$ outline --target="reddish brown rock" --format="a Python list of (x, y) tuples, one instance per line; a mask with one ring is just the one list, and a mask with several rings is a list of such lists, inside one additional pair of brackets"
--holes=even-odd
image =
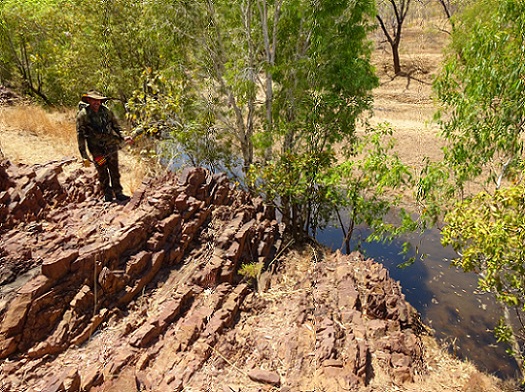
[(9, 163), (7, 161), (4, 161), (0, 162), (0, 191), (5, 191), (15, 185), (15, 182), (10, 179), (10, 175), (8, 173), (6, 169)]
[(2, 321), (0, 332), (0, 335), (7, 337), (17, 335), (22, 331), (34, 294), (34, 292), (20, 292), (17, 296), (11, 303), (11, 305)]
[(131, 257), (126, 264), (126, 274), (130, 276), (138, 276), (150, 265), (151, 261), (151, 252), (143, 251)]
[(189, 187), (189, 193), (195, 193), (198, 187), (202, 185), (205, 181), (209, 181), (210, 175), (206, 170), (200, 167), (186, 167), (182, 172), (179, 181), (180, 184)]
[[(375, 370), (371, 358), (377, 358), (387, 374), (396, 380), (407, 381), (422, 362), (421, 341), (417, 334), (417, 321), (398, 286), (381, 266), (356, 254), (326, 256), (313, 265), (296, 271), (297, 280), (281, 277), (281, 259), (274, 260), (282, 229), (277, 223), (273, 209), (265, 207), (262, 201), (232, 187), (224, 175), (212, 175), (204, 169), (186, 169), (181, 178), (170, 172), (160, 178), (145, 180), (127, 205), (102, 203), (97, 186), (96, 173), (79, 169), (66, 178), (54, 165), (45, 169), (24, 167), (5, 170), (5, 174), (14, 186), (7, 185), (0, 199), (15, 200), (17, 215), (7, 215), (2, 239), (7, 243), (0, 256), (19, 266), (22, 258), (16, 256), (26, 243), (25, 262), (43, 273), (6, 297), (0, 315), (0, 358), (0, 371), (9, 375), (3, 381), (7, 392), (18, 391), (23, 378), (27, 389), (91, 390), (95, 392), (123, 387), (133, 390), (205, 390), (211, 379), (219, 385), (232, 385), (225, 377), (234, 374), (232, 364), (244, 375), (250, 373), (255, 381), (291, 391), (312, 389), (304, 375), (316, 375), (329, 390), (334, 381), (348, 389), (366, 385)], [(238, 272), (240, 265), (255, 262), (270, 266), (264, 287), (273, 287), (267, 294), (261, 286), (258, 293)], [(31, 225), (20, 221), (25, 204), (41, 210)], [(79, 370), (63, 375), (66, 366)], [(11, 270), (15, 280), (20, 271)]]
[(263, 383), (275, 386), (275, 387), (279, 387), (281, 383), (280, 377), (278, 373), (274, 371), (270, 371), (259, 369), (254, 369), (248, 373), (249, 378), (254, 381)]
[(87, 324), (83, 331), (76, 336), (72, 337), (71, 344), (77, 346), (82, 344), (93, 335), (101, 323), (105, 320), (108, 315), (108, 310), (104, 308), (97, 314), (95, 314)]
[(78, 313), (82, 313), (87, 310), (92, 308), (94, 301), (94, 295), (89, 286), (84, 285), (76, 295), (70, 303), (70, 307)]
[(341, 368), (343, 367), (343, 363), (342, 360), (338, 359), (330, 359), (323, 361), (323, 366), (326, 367), (334, 367)]
[(143, 348), (150, 344), (153, 340), (158, 337), (162, 330), (161, 326), (159, 326), (158, 322), (153, 322), (142, 326), (142, 327), (134, 332), (130, 339), (130, 344), (135, 347)]
[(98, 278), (98, 282), (105, 294), (110, 295), (114, 294), (121, 290), (127, 284), (128, 278), (124, 273), (124, 271), (113, 271), (106, 267), (104, 267), (100, 273)]
[(81, 390), (88, 391), (93, 387), (100, 385), (103, 381), (102, 370), (96, 365), (91, 365), (81, 371)]
[(316, 347), (315, 354), (319, 361), (322, 362), (327, 359), (332, 359), (334, 354), (336, 339), (336, 329), (331, 319), (326, 318), (321, 320), (318, 328), (316, 332)]
[(0, 334), (0, 359), (5, 358), (17, 351), (18, 340), (14, 337), (7, 337), (4, 335)]
[(49, 278), (54, 280), (58, 280), (66, 275), (70, 270), (71, 265), (72, 261), (78, 257), (78, 250), (71, 250), (69, 251), (58, 252), (58, 254), (49, 256), (49, 259), (45, 260), (42, 265), (42, 274)]

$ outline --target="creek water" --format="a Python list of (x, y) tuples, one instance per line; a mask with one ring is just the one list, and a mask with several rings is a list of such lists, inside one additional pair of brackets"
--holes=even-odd
[[(389, 271), (391, 277), (400, 283), (407, 300), (421, 315), (423, 322), (434, 330), (435, 337), (454, 354), (460, 358), (474, 363), (478, 369), (495, 375), (501, 378), (512, 378), (516, 376), (517, 364), (505, 351), (506, 347), (496, 341), (492, 331), (497, 324), (501, 314), (499, 308), (490, 294), (477, 291), (477, 276), (472, 273), (465, 273), (455, 267), (451, 267), (449, 261), (456, 256), (452, 249), (443, 248), (438, 230), (429, 230), (421, 236), (408, 238), (413, 247), (418, 246), (420, 254), (427, 254), (426, 259), (417, 261), (406, 269), (397, 267), (415, 254), (401, 255), (402, 241), (389, 244), (379, 243), (360, 243), (360, 251), (369, 257), (383, 264)], [(330, 227), (317, 234), (317, 241), (334, 249), (340, 249), (343, 240), (341, 229), (334, 227)], [(366, 230), (362, 229), (363, 235)]]

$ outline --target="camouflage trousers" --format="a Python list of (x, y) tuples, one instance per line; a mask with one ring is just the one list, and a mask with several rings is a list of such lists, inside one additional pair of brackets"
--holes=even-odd
[(114, 193), (116, 195), (122, 193), (123, 188), (121, 187), (118, 157), (118, 148), (115, 146), (106, 147), (105, 153), (99, 152), (93, 153), (95, 164), (97, 170), (101, 188), (105, 194), (110, 194)]

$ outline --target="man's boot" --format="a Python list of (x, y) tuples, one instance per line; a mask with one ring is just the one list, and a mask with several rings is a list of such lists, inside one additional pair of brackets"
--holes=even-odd
[(116, 195), (115, 196), (118, 201), (126, 201), (130, 199), (130, 197), (126, 195), (125, 194), (120, 192), (121, 193), (116, 193)]

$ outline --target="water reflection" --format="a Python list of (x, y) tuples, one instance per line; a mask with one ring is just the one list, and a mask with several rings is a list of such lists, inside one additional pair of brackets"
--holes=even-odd
[[(420, 313), (424, 322), (434, 330), (436, 338), (446, 344), (459, 358), (471, 360), (481, 370), (494, 374), (502, 378), (516, 377), (517, 366), (515, 362), (505, 351), (505, 347), (497, 343), (492, 332), (500, 317), (499, 309), (489, 294), (477, 292), (477, 276), (472, 273), (465, 273), (449, 265), (448, 261), (456, 256), (451, 249), (444, 249), (439, 242), (439, 231), (430, 229), (422, 236), (408, 238), (414, 247), (418, 245), (420, 253), (427, 254), (427, 258), (403, 269), (397, 267), (411, 255), (401, 256), (401, 241), (390, 244), (376, 243), (362, 243), (358, 245), (366, 256), (372, 258), (386, 266), (392, 278), (400, 282), (406, 298)], [(342, 242), (342, 235), (340, 229), (332, 227), (318, 233), (317, 240), (333, 249), (340, 249)]]

